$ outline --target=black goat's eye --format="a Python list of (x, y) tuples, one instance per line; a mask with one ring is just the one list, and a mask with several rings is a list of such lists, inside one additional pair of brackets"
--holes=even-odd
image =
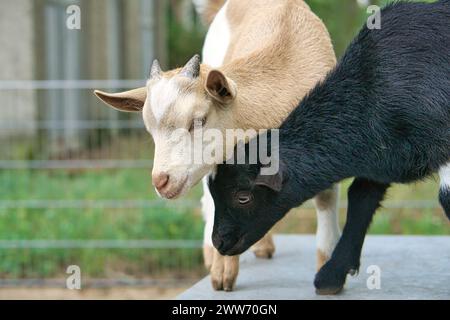
[(196, 128), (203, 128), (205, 125), (207, 120), (206, 117), (202, 117), (204, 118), (197, 118), (192, 121), (189, 131), (191, 132)]
[(236, 201), (239, 205), (244, 206), (250, 204), (253, 200), (253, 196), (251, 192), (247, 191), (241, 191), (236, 193), (235, 198)]

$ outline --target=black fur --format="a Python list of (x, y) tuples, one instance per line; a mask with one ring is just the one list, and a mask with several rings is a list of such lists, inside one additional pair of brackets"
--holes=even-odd
[[(315, 284), (319, 293), (336, 293), (343, 287), (347, 272), (357, 272), (364, 237), (372, 217), (391, 183), (407, 183), (426, 178), (450, 161), (450, 0), (430, 4), (402, 2), (387, 6), (381, 11), (382, 30), (368, 30), (365, 26), (354, 40), (337, 66), (322, 83), (317, 85), (291, 114), (280, 128), (280, 156), (283, 184), (280, 192), (255, 184), (261, 165), (220, 165), (214, 179), (210, 179), (210, 189), (216, 205), (213, 243), (222, 254), (231, 255), (240, 254), (259, 239), (291, 209), (345, 178), (356, 177), (349, 191), (348, 219), (341, 238), (330, 260), (316, 276)], [(255, 200), (244, 206), (235, 201), (238, 192), (250, 192)], [(448, 216), (450, 199), (447, 193), (440, 196)]]
[(439, 200), (442, 207), (443, 207), (447, 217), (450, 219), (450, 188), (446, 187), (442, 187), (439, 192)]

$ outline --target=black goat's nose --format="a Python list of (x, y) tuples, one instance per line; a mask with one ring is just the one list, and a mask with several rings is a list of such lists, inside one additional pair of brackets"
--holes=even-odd
[(216, 249), (223, 255), (225, 255), (235, 246), (239, 239), (239, 237), (234, 233), (227, 232), (225, 235), (221, 233), (217, 234), (218, 235), (213, 236), (213, 243)]
[(224, 245), (224, 241), (220, 239), (219, 239), (215, 241), (215, 247), (218, 248), (216, 249), (220, 251)]

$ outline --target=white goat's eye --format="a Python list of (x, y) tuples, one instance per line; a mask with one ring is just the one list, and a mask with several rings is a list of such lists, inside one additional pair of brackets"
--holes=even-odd
[(193, 120), (189, 130), (191, 132), (196, 128), (203, 128), (206, 123), (206, 117), (202, 117), (204, 118), (197, 118)]
[(240, 206), (241, 205), (246, 205), (252, 202), (253, 198), (253, 196), (250, 192), (246, 191), (241, 191), (237, 193), (235, 197), (236, 197), (236, 199)]

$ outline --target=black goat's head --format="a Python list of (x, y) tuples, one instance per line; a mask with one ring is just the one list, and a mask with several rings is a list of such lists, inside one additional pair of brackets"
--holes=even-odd
[(209, 187), (215, 203), (215, 213), (213, 233), (213, 244), (222, 255), (237, 255), (245, 251), (264, 236), (290, 209), (290, 201), (286, 200), (286, 195), (283, 191), (287, 177), (283, 174), (283, 167), (280, 162), (277, 173), (270, 175), (264, 175), (264, 166), (259, 161), (255, 164), (249, 164), (246, 151), (246, 164), (223, 164), (218, 166), (216, 172), (209, 180)]

